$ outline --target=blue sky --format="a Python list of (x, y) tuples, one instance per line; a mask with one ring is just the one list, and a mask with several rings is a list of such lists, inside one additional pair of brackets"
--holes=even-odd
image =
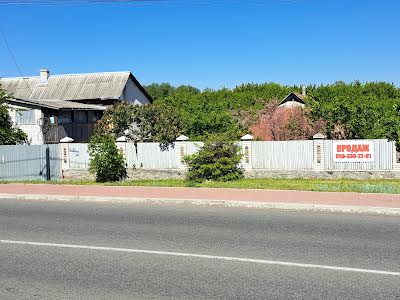
[[(233, 87), (238, 84), (252, 82), (260, 83), (271, 81), (286, 84), (332, 83), (338, 80), (348, 81), (388, 81), (400, 86), (400, 24), (398, 18), (400, 1), (302, 0), (283, 1), (274, 0), (252, 5), (249, 0), (238, 4), (231, 4), (239, 1), (220, 1), (218, 5), (209, 1), (202, 1), (209, 4), (164, 4), (144, 6), (124, 5), (48, 6), (16, 5), (0, 6), (0, 23), (24, 75), (37, 75), (40, 68), (49, 68), (53, 74), (129, 70), (144, 84), (155, 82), (169, 82), (175, 85), (189, 84), (202, 88)], [(20, 76), (6, 48), (4, 42), (0, 39), (0, 77)]]

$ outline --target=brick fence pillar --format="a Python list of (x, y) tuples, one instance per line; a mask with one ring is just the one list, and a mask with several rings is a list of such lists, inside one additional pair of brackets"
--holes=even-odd
[(393, 170), (397, 172), (400, 172), (400, 152), (397, 152), (396, 146), (395, 144), (397, 143), (393, 143), (393, 155), (392, 153), (393, 161)]
[(241, 138), (242, 154), (243, 155), (242, 160), (242, 165), (245, 171), (249, 171), (252, 170), (252, 162), (251, 151), (253, 136), (249, 134), (246, 134)]
[(325, 145), (324, 140), (326, 139), (325, 135), (321, 134), (322, 133), (317, 133), (317, 134), (313, 136), (313, 170), (316, 171), (321, 172), (319, 171), (324, 171), (325, 167)]
[(127, 157), (126, 154), (126, 144), (128, 140), (127, 137), (123, 136), (122, 136), (118, 138), (117, 137), (116, 142), (117, 147), (123, 154), (126, 162)]
[(59, 147), (60, 147), (61, 163), (61, 178), (64, 178), (63, 173), (63, 171), (69, 169), (70, 167), (70, 144), (74, 142), (74, 139), (68, 137), (64, 137), (64, 138), (60, 140)]
[(184, 171), (188, 170), (188, 166), (186, 165), (184, 161), (184, 157), (188, 154), (187, 151), (187, 141), (189, 141), (189, 139), (187, 136), (181, 135), (176, 140), (175, 147), (177, 147), (178, 153), (178, 158), (177, 156), (178, 162), (178, 169)]

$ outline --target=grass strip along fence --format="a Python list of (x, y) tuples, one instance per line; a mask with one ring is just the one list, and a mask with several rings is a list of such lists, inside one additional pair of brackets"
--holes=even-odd
[[(365, 180), (343, 179), (243, 179), (229, 182), (207, 181), (200, 183), (184, 180), (175, 179), (177, 180), (129, 180), (110, 183), (97, 183), (93, 181), (52, 181), (48, 182), (38, 181), (23, 181), (20, 183), (37, 183), (87, 185), (125, 186), (143, 186), (166, 187), (184, 187), (207, 188), (225, 188), (250, 189), (294, 190), (330, 192), (343, 192), (374, 193), (400, 194), (400, 179), (381, 179)], [(0, 182), (6, 184), (11, 182)]]

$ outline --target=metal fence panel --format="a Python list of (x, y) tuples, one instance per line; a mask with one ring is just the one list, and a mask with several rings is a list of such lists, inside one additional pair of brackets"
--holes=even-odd
[[(374, 162), (334, 162), (334, 140), (328, 140), (324, 141), (325, 161), (325, 169), (328, 170), (353, 171), (362, 170), (389, 170), (393, 169), (393, 157), (392, 159), (393, 151), (393, 146), (394, 142), (382, 139), (378, 139), (374, 140), (357, 140), (361, 143), (368, 141), (374, 141)], [(341, 143), (350, 142), (355, 140), (340, 140)]]
[(204, 144), (203, 142), (186, 142), (186, 154), (189, 155), (193, 154), (199, 151), (200, 149)]
[(89, 167), (89, 163), (90, 157), (88, 151), (88, 144), (86, 143), (72, 143), (74, 144), (70, 144), (69, 149), (70, 165), (68, 166), (72, 169), (86, 169)]
[(138, 162), (137, 150), (134, 143), (126, 143), (126, 151), (125, 155), (127, 167), (130, 168), (134, 167), (139, 167)]
[(8, 146), (2, 145), (0, 148), (0, 180), (9, 181), (32, 180), (55, 180), (60, 179), (60, 157), (58, 145), (12, 145)]
[(137, 143), (137, 161), (138, 165), (136, 165), (137, 168), (152, 169), (178, 169), (178, 151), (177, 147), (170, 146), (169, 149), (162, 151), (158, 143)]
[(252, 141), (251, 156), (252, 167), (255, 169), (282, 170), (305, 170), (312, 169), (313, 165), (313, 141), (305, 141)]

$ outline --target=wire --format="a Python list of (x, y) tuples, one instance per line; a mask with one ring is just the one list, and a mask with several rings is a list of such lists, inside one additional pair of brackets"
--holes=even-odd
[(292, 3), (297, 0), (213, 0), (166, 0), (68, 0), (21, 0), (0, 0), (0, 5), (33, 5), (44, 6), (42, 5), (50, 6), (73, 5), (88, 5), (92, 4), (103, 5), (108, 5), (112, 4), (117, 5), (129, 5), (144, 6), (167, 5), (219, 5), (242, 4), (253, 4)]
[(18, 64), (14, 55), (10, 47), (5, 34), (2, 28), (1, 23), (0, 25), (0, 31), (6, 46), (15, 65), (16, 66), (23, 81), (26, 85), (31, 94), (32, 94), (32, 89), (31, 91), (30, 87), (24, 79), (21, 69)]

